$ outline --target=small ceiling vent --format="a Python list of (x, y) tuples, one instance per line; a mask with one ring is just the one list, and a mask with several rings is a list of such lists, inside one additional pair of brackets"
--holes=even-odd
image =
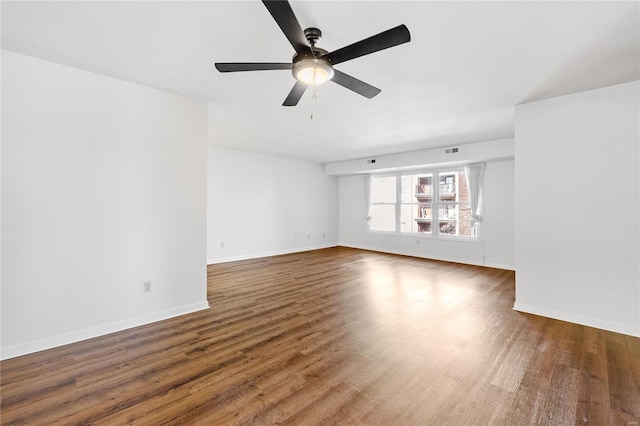
[(455, 148), (448, 148), (445, 150), (445, 154), (449, 154), (458, 153), (458, 149), (457, 147)]

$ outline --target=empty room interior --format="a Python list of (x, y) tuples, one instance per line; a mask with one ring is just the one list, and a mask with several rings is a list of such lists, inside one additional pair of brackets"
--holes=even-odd
[(640, 1), (267, 1), (1, 1), (1, 234), (0, 423), (38, 425), (275, 425), (639, 425), (640, 414)]

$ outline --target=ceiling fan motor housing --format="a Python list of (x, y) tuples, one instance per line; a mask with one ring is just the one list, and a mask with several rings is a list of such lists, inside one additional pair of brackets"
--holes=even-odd
[[(302, 52), (296, 53), (293, 57), (292, 61), (295, 66), (295, 63), (306, 59), (319, 59), (324, 56), (328, 54), (328, 51), (314, 46), (320, 41), (322, 34), (321, 30), (317, 28), (311, 27), (304, 30), (304, 34), (306, 38), (310, 45), (310, 49)], [(328, 59), (323, 62), (329, 63)]]
[(320, 40), (322, 36), (322, 33), (320, 29), (312, 27), (311, 27), (304, 30), (304, 34), (306, 38), (312, 47), (316, 45)]
[(323, 49), (315, 47), (311, 47), (310, 51), (298, 53), (294, 54), (292, 61), (294, 64), (302, 60), (309, 59), (317, 59), (324, 62), (329, 63), (329, 60), (322, 58), (329, 52)]

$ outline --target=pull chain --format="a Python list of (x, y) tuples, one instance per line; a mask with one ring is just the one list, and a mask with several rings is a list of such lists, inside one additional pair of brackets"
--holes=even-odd
[[(314, 87), (314, 92), (312, 97), (312, 101), (317, 101), (317, 96), (315, 92), (315, 85)], [(310, 119), (313, 120), (313, 111), (312, 111), (310, 115)], [(313, 109), (313, 105), (312, 108)]]

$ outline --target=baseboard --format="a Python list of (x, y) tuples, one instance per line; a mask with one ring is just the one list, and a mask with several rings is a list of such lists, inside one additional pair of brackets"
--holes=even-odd
[(406, 256), (416, 257), (426, 259), (443, 261), (457, 263), (501, 269), (515, 271), (515, 266), (489, 263), (483, 263), (476, 260), (470, 259), (446, 257), (439, 256), (427, 255), (425, 253), (399, 250), (391, 250), (386, 248), (382, 248), (369, 246), (365, 246), (346, 244), (340, 244), (340, 246), (359, 249)]
[(577, 314), (521, 303), (516, 301), (514, 305), (513, 309), (517, 311), (541, 316), (582, 325), (609, 331), (636, 337), (640, 337), (640, 326), (636, 327), (630, 325), (594, 318), (584, 316)]
[(281, 255), (295, 253), (309, 251), (321, 249), (335, 247), (339, 245), (336, 243), (332, 243), (330, 244), (316, 245), (283, 250), (255, 253), (243, 255), (212, 259), (207, 260), (207, 265), (222, 263), (244, 260), (254, 259)]
[(513, 265), (502, 264), (496, 263), (488, 262), (480, 266), (484, 266), (497, 269), (501, 269), (506, 270), (515, 271), (515, 266)]
[(81, 341), (132, 328), (210, 308), (207, 300), (205, 301), (166, 310), (119, 321), (112, 323), (60, 335), (13, 346), (1, 349), (0, 360), (8, 359)]
[(280, 255), (321, 249), (339, 246), (379, 252), (416, 257), (428, 259), (481, 266), (514, 271), (515, 267), (510, 265), (491, 263), (484, 263), (469, 259), (444, 257), (426, 255), (423, 253), (407, 251), (399, 251), (376, 247), (345, 244), (334, 244), (312, 246), (276, 251), (266, 252), (212, 259), (207, 260), (207, 265), (222, 263), (244, 260), (247, 260)]

